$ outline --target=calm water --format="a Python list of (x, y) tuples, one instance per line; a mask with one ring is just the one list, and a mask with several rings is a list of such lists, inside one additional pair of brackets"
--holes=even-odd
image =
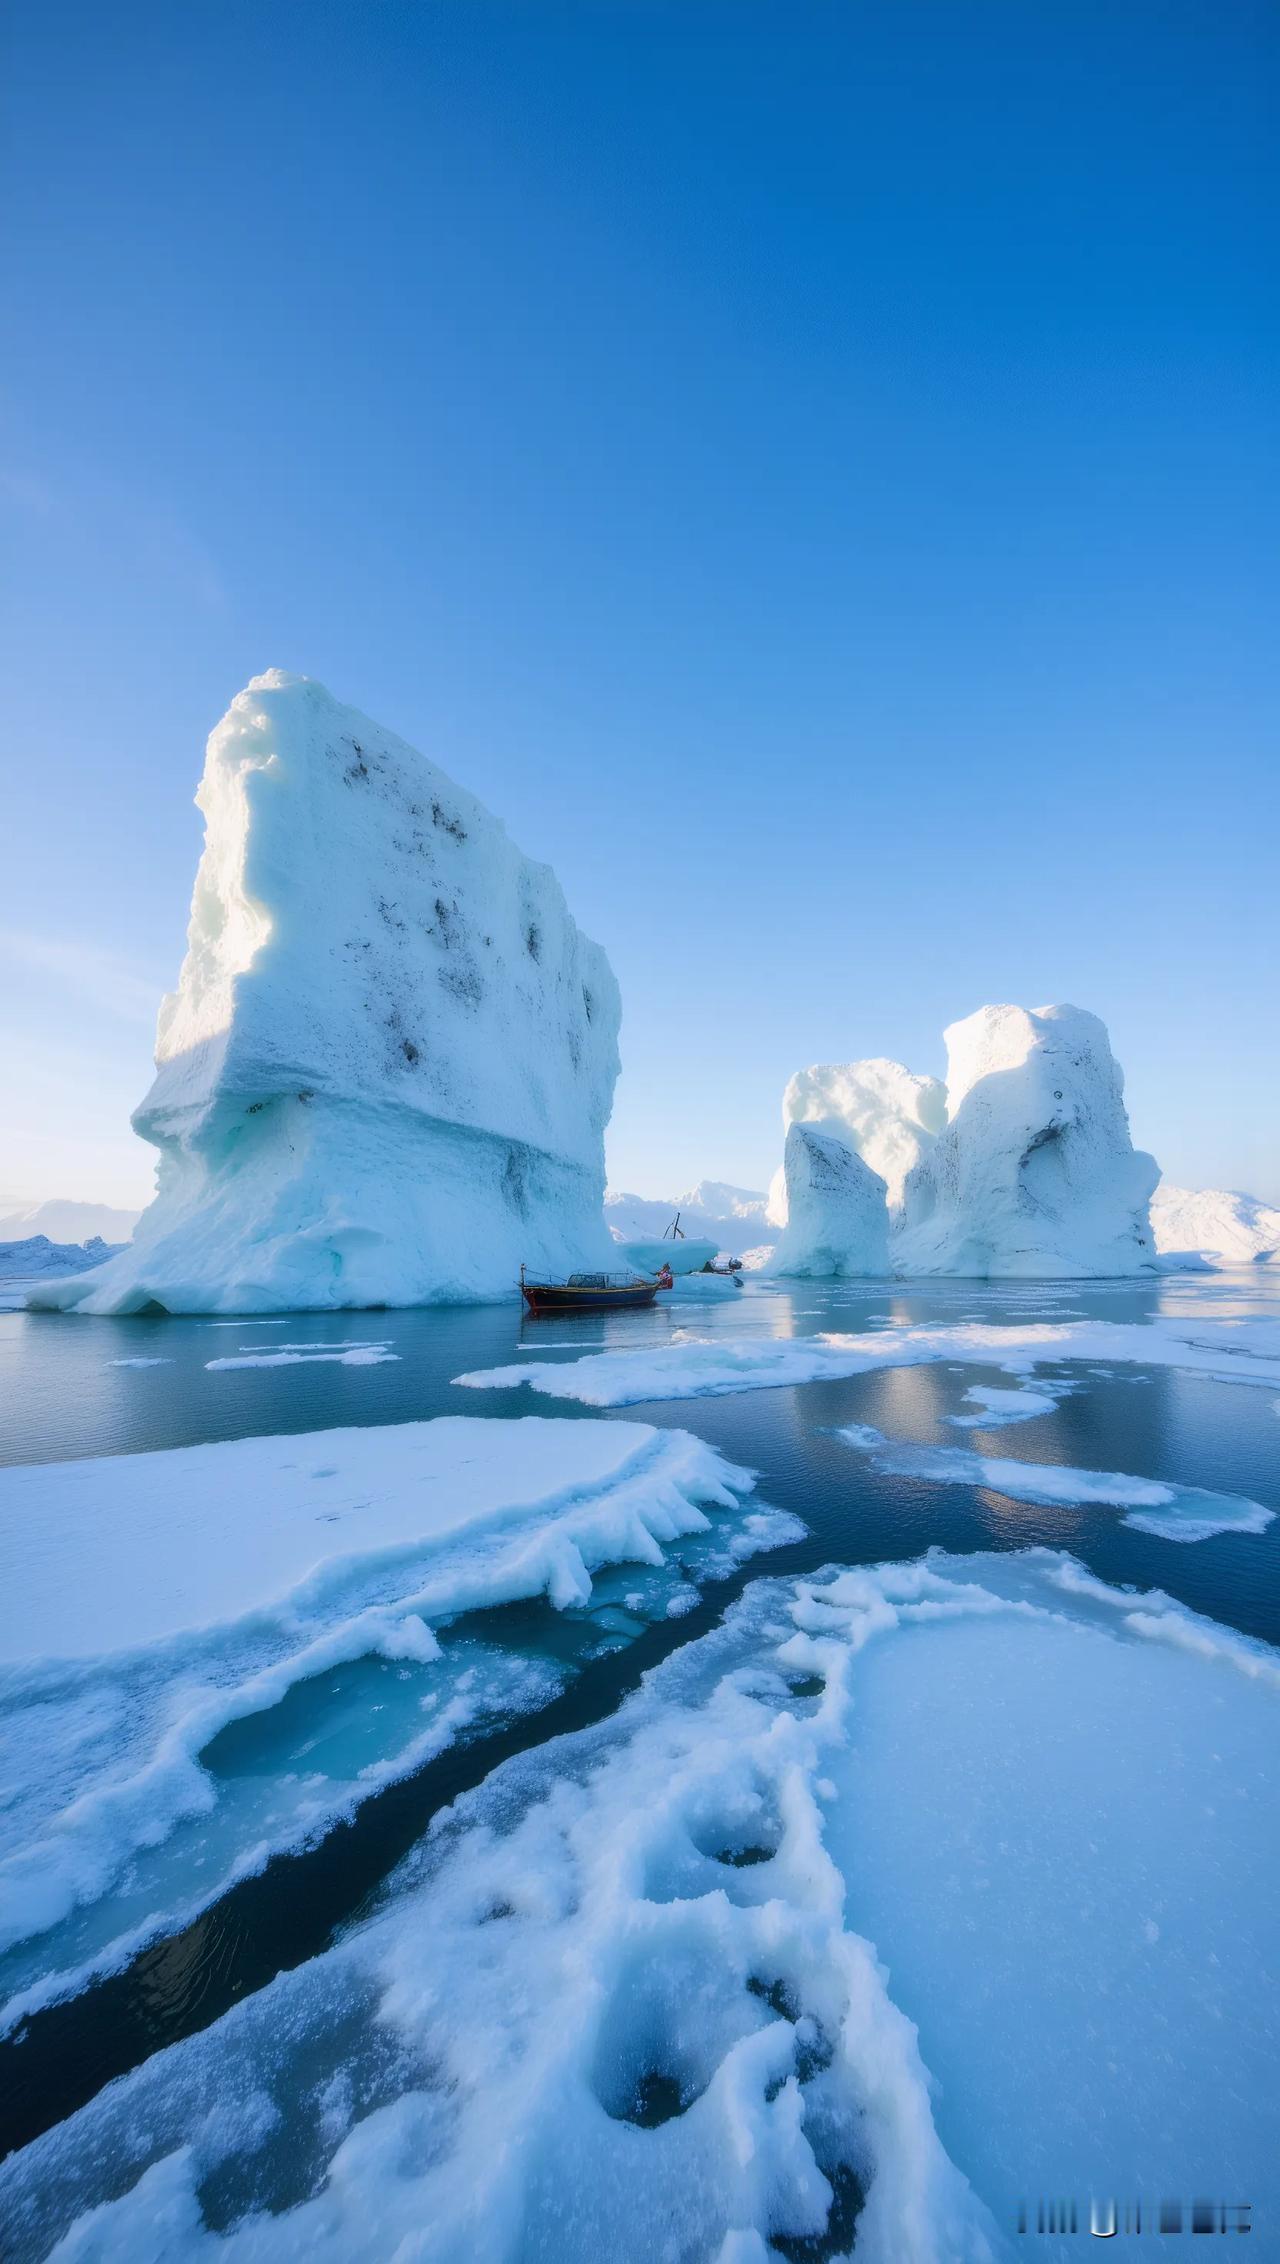
[[(38, 2016), (0, 2052), (10, 2142), (45, 2126), (152, 2049), (206, 2024), (240, 1996), (322, 1947), (364, 1905), (439, 1807), (510, 1751), (605, 1714), (660, 1655), (703, 1631), (754, 1573), (914, 1556), (933, 1544), (959, 1551), (1044, 1544), (1070, 1550), (1107, 1582), (1159, 1588), (1246, 1633), (1280, 1643), (1280, 1518), (1261, 1536), (1226, 1534), (1187, 1546), (1125, 1527), (1117, 1510), (1017, 1506), (987, 1489), (880, 1475), (833, 1434), (846, 1423), (869, 1424), (890, 1437), (1172, 1481), (1280, 1506), (1278, 1394), (1153, 1368), (1071, 1369), (1075, 1388), (1050, 1414), (991, 1432), (959, 1433), (949, 1422), (969, 1384), (1011, 1380), (973, 1364), (888, 1370), (848, 1380), (618, 1410), (619, 1417), (689, 1429), (759, 1473), (759, 1496), (798, 1515), (809, 1536), (706, 1591), (700, 1611), (648, 1630), (626, 1650), (587, 1660), (562, 1697), (378, 1794), (319, 1846), (236, 1888), (180, 1936), (144, 1952), (127, 1971)], [(1158, 1285), (860, 1285), (751, 1287), (733, 1302), (574, 1321), (523, 1322), (516, 1307), (297, 1317), (284, 1324), (0, 1314), (0, 1462), (24, 1463), (151, 1450), (248, 1435), (422, 1419), (444, 1413), (509, 1417), (532, 1412), (586, 1420), (618, 1418), (518, 1391), (459, 1391), (451, 1381), (460, 1372), (509, 1362), (521, 1352), (560, 1362), (601, 1347), (665, 1342), (673, 1333), (798, 1335), (908, 1323), (1145, 1320), (1166, 1314), (1215, 1320), (1280, 1314), (1280, 1284), (1255, 1275), (1172, 1278)], [(398, 1359), (362, 1369), (329, 1364), (214, 1371), (207, 1362), (275, 1344), (385, 1340)], [(546, 1607), (529, 1607), (510, 1622), (513, 1640), (554, 1642)]]

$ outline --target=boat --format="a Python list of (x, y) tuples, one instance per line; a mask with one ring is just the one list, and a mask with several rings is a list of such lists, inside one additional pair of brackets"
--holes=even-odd
[(531, 1280), (521, 1266), (520, 1291), (531, 1315), (621, 1310), (651, 1306), (661, 1283), (655, 1279), (645, 1279), (632, 1274), (614, 1274), (602, 1272), (574, 1272), (561, 1281)]

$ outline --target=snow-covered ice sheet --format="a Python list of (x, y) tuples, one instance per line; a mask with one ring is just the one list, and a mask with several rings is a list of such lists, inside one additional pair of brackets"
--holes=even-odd
[(1124, 1523), (1174, 1541), (1196, 1542), (1224, 1532), (1262, 1533), (1277, 1513), (1248, 1498), (1119, 1473), (1031, 1463), (1008, 1457), (988, 1456), (957, 1447), (937, 1447), (890, 1439), (867, 1425), (845, 1426), (838, 1435), (868, 1458), (876, 1469), (887, 1474), (919, 1477), (938, 1484), (957, 1484), (987, 1488), (1015, 1501), (1077, 1507), (1096, 1504), (1124, 1509)]
[[(0, 1471), (0, 1554), (5, 1592), (23, 1600), (0, 1630), (0, 1739), (7, 1800), (0, 1814), (0, 1952), (33, 1944), (0, 1967), (0, 2000), (34, 2002), (53, 1976), (104, 1958), (179, 1906), (198, 1876), (202, 1901), (277, 1846), (303, 1841), (394, 1771), (416, 1764), (485, 1710), (527, 1703), (508, 1670), (455, 1643), (442, 1655), (432, 1622), (543, 1595), (559, 1610), (592, 1605), (593, 1573), (623, 1563), (644, 1568), (661, 1617), (684, 1582), (667, 1564), (705, 1551), (710, 1573), (799, 1532), (795, 1519), (742, 1505), (753, 1479), (688, 1434), (639, 1424), (453, 1417), (415, 1424), (329, 1431)], [(230, 1726), (265, 1718), (353, 1661), (393, 1662), (396, 1684), (368, 1692), (379, 1730), (346, 1767), (295, 1766), (262, 1797), (222, 1778), (209, 1756)], [(703, 1505), (737, 1513), (724, 1534)]]
[[(1248, 2198), (1258, 2228), (1274, 2227), (1280, 2184), (1274, 2129), (1280, 1909), (1271, 1890), (1280, 1697), (1277, 1655), (1153, 1595), (1111, 1590), (1057, 1553), (1032, 1550), (755, 1583), (721, 1629), (671, 1657), (611, 1721), (507, 1764), (436, 1826), (370, 1923), (193, 2039), (159, 2055), (0, 2169), (0, 2224), (15, 2256), (40, 2258), (67, 2229), (64, 2264), (227, 2258), (230, 2264), (359, 2264), (410, 2253), (424, 2264), (522, 2264), (777, 2259), (814, 2235), (865, 2264), (975, 2264), (1017, 2254), (1016, 2208), (1041, 2194)], [(1036, 2254), (1066, 2264), (1080, 2243), (1039, 2237)], [(1168, 2243), (1142, 2236), (1125, 2253), (1163, 2255)]]
[(545, 1395), (606, 1407), (730, 1393), (848, 1377), (880, 1369), (956, 1360), (1000, 1367), (1026, 1377), (1044, 1363), (1087, 1361), (1174, 1367), (1235, 1381), (1272, 1385), (1280, 1382), (1280, 1324), (1269, 1320), (1214, 1320), (1196, 1314), (1185, 1321), (1165, 1318), (1148, 1323), (1073, 1322), (996, 1325), (981, 1322), (886, 1328), (855, 1334), (826, 1333), (809, 1337), (706, 1338), (682, 1337), (667, 1344), (591, 1354), (576, 1362), (544, 1366), (522, 1363), (460, 1375), (457, 1384), (479, 1388), (527, 1385)]

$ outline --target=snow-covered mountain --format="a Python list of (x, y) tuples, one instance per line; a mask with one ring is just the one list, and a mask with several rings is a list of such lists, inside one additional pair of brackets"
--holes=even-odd
[(207, 828), (178, 990), (160, 1008), (156, 1079), (133, 1122), (160, 1151), (158, 1193), (127, 1252), (80, 1281), (38, 1285), (39, 1303), (98, 1312), (311, 1310), (483, 1299), (509, 1294), (522, 1262), (556, 1271), (606, 1260), (603, 1141), (618, 1069), (619, 994), (604, 951), (577, 930), (553, 871), (521, 854), (496, 817), (414, 749), (310, 681), (271, 670), (239, 695), (210, 739), (198, 797)]
[(1189, 1190), (1162, 1183), (1151, 1198), (1151, 1219), (1158, 1252), (1163, 1256), (1197, 1252), (1230, 1267), (1274, 1260), (1280, 1263), (1280, 1210), (1249, 1195), (1227, 1190)]
[(766, 1197), (763, 1191), (746, 1189), (715, 1180), (703, 1180), (685, 1194), (668, 1198), (646, 1198), (632, 1193), (610, 1190), (605, 1196), (605, 1218), (616, 1242), (629, 1242), (662, 1236), (678, 1212), (682, 1231), (689, 1237), (711, 1240), (721, 1252), (739, 1256), (766, 1232)]
[(98, 1203), (64, 1199), (52, 1199), (0, 1213), (0, 1242), (21, 1240), (43, 1235), (53, 1243), (80, 1244), (96, 1238), (112, 1246), (128, 1242), (141, 1215), (139, 1211)]

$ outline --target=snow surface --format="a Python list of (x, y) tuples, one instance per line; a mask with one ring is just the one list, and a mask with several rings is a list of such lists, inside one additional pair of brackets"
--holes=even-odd
[[(341, 1662), (375, 1657), (429, 1663), (440, 1653), (430, 1622), (542, 1594), (558, 1609), (587, 1605), (598, 1568), (624, 1562), (659, 1568), (671, 1542), (713, 1532), (704, 1503), (738, 1512), (729, 1559), (795, 1536), (796, 1522), (774, 1511), (743, 1518), (740, 1497), (754, 1481), (689, 1434), (630, 1423), (449, 1417), (421, 1423), (255, 1438), (154, 1453), (0, 1470), (0, 1562), (5, 1590), (23, 1601), (0, 1625), (0, 1697), (8, 1800), (0, 1813), (0, 1948), (51, 1929), (116, 1886), (128, 1898), (130, 1861), (161, 1844), (184, 1819), (207, 1817), (222, 1795), (200, 1756), (222, 1729), (278, 1705), (285, 1694)], [(284, 1801), (272, 1827), (277, 1843), (324, 1818), (324, 1786)], [(231, 1846), (208, 1886), (214, 1892), (247, 1850)]]
[(1261, 1533), (1277, 1513), (1247, 1498), (1111, 1472), (1090, 1471), (1061, 1465), (1038, 1465), (1007, 1457), (993, 1457), (958, 1448), (941, 1448), (889, 1439), (869, 1426), (851, 1425), (837, 1434), (869, 1458), (874, 1468), (887, 1474), (920, 1477), (935, 1483), (984, 1487), (1018, 1502), (1057, 1504), (1072, 1507), (1100, 1504), (1125, 1509), (1123, 1522), (1177, 1542), (1196, 1542), (1226, 1531)]
[(1280, 1324), (1270, 1321), (1213, 1321), (1198, 1313), (1183, 1320), (1169, 1318), (1150, 1323), (1030, 1322), (1001, 1326), (977, 1322), (915, 1327), (886, 1327), (858, 1334), (825, 1333), (804, 1338), (680, 1338), (665, 1344), (607, 1351), (548, 1368), (525, 1362), (461, 1375), (454, 1382), (480, 1389), (528, 1384), (534, 1391), (599, 1407), (698, 1397), (853, 1376), (874, 1370), (942, 1361), (967, 1361), (1030, 1376), (1040, 1364), (1062, 1361), (1096, 1361), (1190, 1370), (1231, 1381), (1272, 1386), (1280, 1382)]
[(1123, 1079), (1102, 1021), (1078, 1008), (1061, 1005), (1029, 1010), (1014, 1006), (987, 1006), (948, 1029), (947, 1127), (907, 1177), (894, 1268), (898, 1273), (1037, 1278), (1110, 1277), (1156, 1271), (1148, 1204), (1159, 1174), (1154, 1159), (1132, 1147), (1123, 1098)]
[(885, 1182), (848, 1143), (840, 1122), (793, 1122), (787, 1133), (784, 1165), (787, 1221), (765, 1273), (797, 1279), (885, 1275), (889, 1270), (889, 1221)]
[(1157, 1250), (1163, 1255), (1214, 1257), (1229, 1267), (1280, 1260), (1280, 1210), (1246, 1194), (1220, 1190), (1186, 1190), (1162, 1182), (1151, 1198), (1151, 1219)]
[[(856, 2246), (861, 2264), (979, 2264), (1018, 2253), (1016, 2206), (1040, 2194), (1246, 2197), (1264, 2226), (1280, 2204), (1273, 2112), (1280, 1908), (1272, 1890), (1280, 1665), (1275, 1654), (1154, 1595), (1111, 1590), (1060, 1555), (1037, 1549), (756, 1583), (722, 1628), (671, 1657), (610, 1721), (507, 1764), (437, 1823), (374, 1919), (190, 2040), (158, 2055), (0, 2168), (0, 2225), (15, 2253), (87, 2264), (227, 2257), (229, 2264), (382, 2264), (395, 2254), (440, 2264), (763, 2261), (825, 2231), (828, 2255)], [(1080, 2242), (1045, 2236), (1036, 2253), (1065, 2264)], [(1144, 2233), (1125, 2254), (1163, 2255), (1168, 2242)]]
[[(906, 1177), (943, 1128), (946, 1118), (946, 1090), (936, 1078), (914, 1075), (901, 1064), (881, 1057), (840, 1064), (812, 1066), (793, 1075), (782, 1098), (784, 1136), (795, 1123), (814, 1123), (830, 1136), (838, 1136), (884, 1183), (891, 1214), (900, 1209)], [(770, 1223), (781, 1228), (788, 1223), (790, 1198), (785, 1164), (771, 1186), (767, 1215)]]
[(496, 818), (422, 755), (309, 680), (272, 670), (241, 692), (211, 738), (198, 797), (207, 827), (179, 988), (160, 1008), (156, 1081), (133, 1122), (160, 1151), (158, 1193), (128, 1250), (90, 1280), (41, 1286), (32, 1301), (90, 1312), (310, 1310), (497, 1298), (512, 1293), (521, 1261), (556, 1272), (607, 1261), (612, 1247), (603, 1222), (603, 1138), (618, 1069), (619, 992), (602, 949), (578, 932), (552, 870), (521, 855)]

